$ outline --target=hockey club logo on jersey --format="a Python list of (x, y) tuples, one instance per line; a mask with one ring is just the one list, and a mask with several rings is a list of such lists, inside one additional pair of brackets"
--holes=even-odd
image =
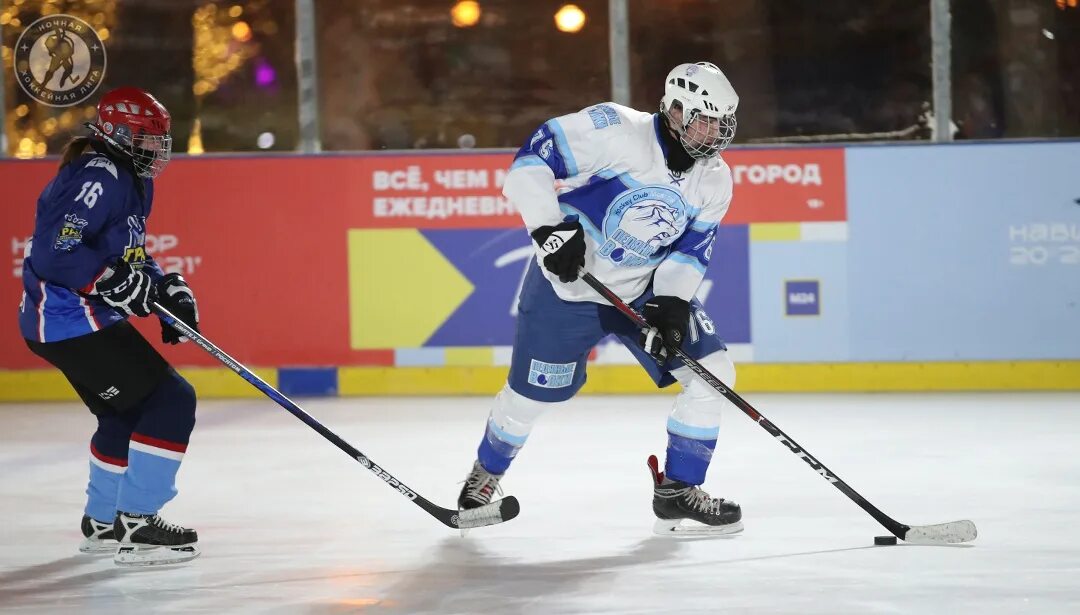
[(95, 29), (84, 21), (70, 15), (59, 14), (42, 17), (30, 24), (20, 35), (15, 46), (14, 68), (17, 82), (30, 97), (47, 106), (64, 107), (79, 104), (91, 96), (103, 82), (106, 66), (105, 48)]
[(677, 187), (687, 179), (683, 173), (669, 170), (668, 173), (671, 184)]
[(54, 249), (59, 251), (70, 252), (81, 243), (83, 238), (82, 231), (88, 225), (88, 221), (80, 218), (75, 213), (70, 213), (64, 216), (64, 223), (59, 232), (54, 243)]
[(564, 388), (572, 385), (577, 363), (555, 364), (532, 359), (530, 363), (528, 382), (533, 385), (543, 388)]
[(688, 206), (677, 191), (663, 186), (650, 185), (625, 191), (617, 197), (608, 208), (603, 225), (605, 240), (596, 253), (621, 267), (635, 267), (647, 264), (664, 248), (674, 242), (683, 232), (688, 222)]
[(129, 239), (123, 255), (123, 260), (132, 266), (133, 269), (141, 269), (147, 259), (147, 253), (145, 247), (146, 236), (145, 229), (145, 217), (137, 216), (132, 215), (127, 218), (129, 229)]

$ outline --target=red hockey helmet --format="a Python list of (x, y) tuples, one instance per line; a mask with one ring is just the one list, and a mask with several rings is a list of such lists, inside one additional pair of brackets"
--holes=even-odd
[(170, 161), (172, 142), (170, 133), (171, 121), (170, 114), (164, 106), (146, 91), (133, 87), (122, 87), (106, 92), (97, 106), (97, 124), (87, 124), (96, 134), (111, 146), (130, 158), (138, 175), (145, 178), (156, 178)]

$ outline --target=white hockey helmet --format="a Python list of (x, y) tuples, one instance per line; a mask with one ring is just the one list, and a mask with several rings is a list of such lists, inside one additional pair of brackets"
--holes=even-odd
[[(727, 78), (716, 65), (706, 62), (679, 64), (667, 75), (661, 109), (674, 128), (679, 131), (680, 140), (688, 153), (694, 158), (701, 159), (713, 157), (727, 147), (733, 139), (736, 129), (735, 113), (739, 102), (738, 96)], [(681, 116), (674, 115), (676, 110), (681, 111)]]

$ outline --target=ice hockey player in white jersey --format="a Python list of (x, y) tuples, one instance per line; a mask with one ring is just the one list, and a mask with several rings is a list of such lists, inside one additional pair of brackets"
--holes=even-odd
[[(717, 228), (732, 201), (731, 171), (719, 155), (735, 135), (738, 98), (727, 78), (714, 64), (702, 62), (678, 65), (667, 76), (659, 114), (649, 114), (610, 102), (544, 122), (519, 150), (504, 183), (504, 194), (516, 205), (534, 241), (541, 246), (553, 231), (571, 235), (554, 254), (538, 253), (526, 276), (521, 294), (512, 363), (507, 384), (496, 396), (474, 464), (458, 499), (461, 510), (488, 504), (540, 415), (571, 399), (583, 385), (589, 351), (609, 333), (618, 336), (661, 388), (678, 380), (682, 385), (667, 423), (668, 445), (663, 473), (654, 456), (648, 459), (653, 479), (654, 531), (663, 534), (725, 534), (742, 530), (740, 507), (733, 501), (711, 497), (701, 487), (716, 444), (724, 398), (671, 355), (676, 345), (732, 387), (736, 371), (714, 326), (695, 297), (710, 258)], [(652, 327), (641, 331), (578, 277), (582, 266), (643, 314)], [(597, 450), (617, 444), (606, 440), (604, 425), (595, 425)]]

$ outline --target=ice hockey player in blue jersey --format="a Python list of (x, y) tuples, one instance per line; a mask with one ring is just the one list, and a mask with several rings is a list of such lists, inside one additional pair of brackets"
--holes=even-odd
[[(80, 550), (90, 553), (112, 553), (118, 565), (153, 565), (187, 561), (199, 555), (196, 532), (164, 521), (158, 514), (162, 506), (176, 495), (175, 478), (195, 423), (196, 392), (126, 319), (151, 316), (151, 303), (157, 301), (196, 329), (199, 318), (193, 292), (178, 273), (165, 274), (146, 250), (147, 220), (151, 213), (155, 179), (167, 165), (171, 152), (170, 117), (167, 109), (147, 92), (127, 86), (105, 94), (97, 105), (97, 122), (87, 125), (91, 135), (74, 138), (65, 148), (57, 175), (46, 185), (38, 200), (33, 235), (24, 252), (22, 299), (18, 315), (21, 331), (30, 350), (60, 370), (97, 419), (98, 427), (91, 439), (88, 496), (81, 527), (84, 537)], [(173, 344), (187, 340), (162, 322), (162, 341)]]
[[(614, 333), (630, 350), (658, 385), (682, 384), (667, 422), (668, 444), (664, 472), (660, 471), (655, 457), (648, 458), (653, 480), (654, 531), (660, 534), (727, 534), (742, 530), (740, 507), (733, 501), (711, 497), (701, 487), (716, 444), (724, 398), (670, 355), (676, 345), (732, 387), (736, 371), (712, 322), (695, 297), (710, 258), (716, 230), (732, 199), (732, 173), (719, 155), (735, 135), (738, 96), (716, 65), (701, 62), (679, 65), (668, 74), (659, 114), (645, 113), (609, 102), (544, 122), (518, 152), (504, 183), (504, 194), (515, 204), (537, 246), (555, 232), (573, 234), (551, 255), (539, 251), (526, 276), (519, 302), (517, 328), (508, 382), (496, 397), (474, 463), (459, 497), (459, 509), (469, 509), (488, 503), (540, 415), (571, 399), (584, 384), (588, 353), (603, 337)], [(641, 331), (578, 277), (582, 266), (643, 314), (652, 327)], [(615, 445), (605, 441), (603, 426), (596, 426), (596, 447)]]

